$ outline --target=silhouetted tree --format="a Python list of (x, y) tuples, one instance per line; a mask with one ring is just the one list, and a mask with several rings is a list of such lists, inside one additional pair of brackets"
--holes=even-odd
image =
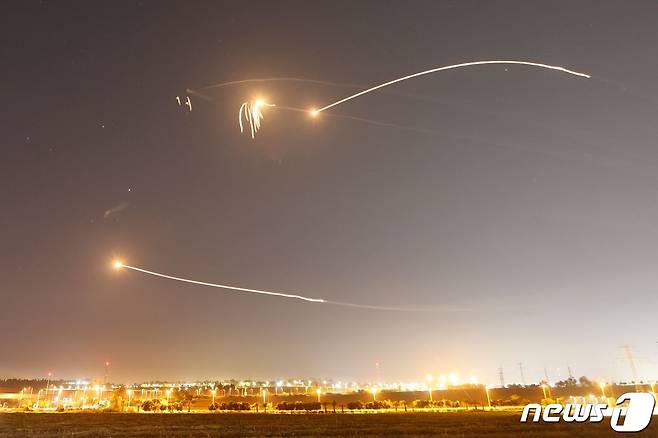
[(585, 376), (581, 376), (578, 380), (579, 384), (584, 387), (589, 387), (593, 386), (593, 383)]
[(358, 401), (354, 401), (352, 402), (348, 402), (347, 404), (347, 408), (350, 410), (358, 410), (363, 409), (363, 405), (362, 402)]

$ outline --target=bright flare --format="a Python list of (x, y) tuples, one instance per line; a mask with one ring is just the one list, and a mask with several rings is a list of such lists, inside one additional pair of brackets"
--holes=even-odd
[(113, 263), (113, 267), (115, 270), (119, 270), (120, 269), (124, 266), (122, 261), (118, 260), (115, 260)]
[(261, 122), (264, 117), (262, 111), (263, 107), (275, 107), (275, 104), (270, 104), (259, 98), (252, 102), (244, 102), (240, 107), (238, 116), (240, 129), (241, 133), (244, 133), (243, 119), (249, 124), (252, 140), (255, 136), (261, 126)]

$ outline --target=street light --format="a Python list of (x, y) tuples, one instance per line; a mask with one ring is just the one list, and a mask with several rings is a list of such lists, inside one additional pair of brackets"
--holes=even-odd
[(128, 399), (128, 410), (130, 410), (131, 400), (133, 394), (133, 390), (132, 389), (128, 389), (127, 391)]
[(433, 376), (429, 374), (426, 377), (426, 379), (428, 383), (428, 389), (429, 399), (431, 403), (433, 401), (432, 390), (432, 386)]
[(487, 398), (488, 406), (491, 410), (491, 403), (489, 391), (490, 388), (489, 385), (485, 385), (485, 390), (486, 396)]
[(376, 401), (376, 395), (378, 391), (377, 387), (373, 387), (372, 389), (371, 387), (371, 391), (373, 395), (373, 401)]
[(605, 390), (606, 383), (604, 382), (599, 382), (599, 386), (601, 390), (603, 398), (607, 400)]
[(50, 402), (49, 398), (50, 399), (48, 391), (49, 391), (50, 383), (50, 379), (52, 376), (52, 372), (48, 372), (48, 376), (46, 388), (46, 398), (48, 402), (47, 404), (49, 408)]
[(321, 388), (317, 388), (317, 391), (316, 389), (318, 403), (322, 402), (321, 401), (321, 396), (322, 392)]
[(96, 393), (97, 393), (97, 404), (100, 405), (101, 390), (100, 385), (96, 384), (94, 388)]

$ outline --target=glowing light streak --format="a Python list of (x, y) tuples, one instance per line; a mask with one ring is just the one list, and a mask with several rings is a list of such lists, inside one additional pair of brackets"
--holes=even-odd
[(118, 263), (120, 268), (125, 268), (151, 275), (177, 281), (218, 288), (239, 291), (281, 297), (298, 299), (311, 302), (325, 303), (325, 300), (321, 299), (311, 298), (293, 294), (288, 294), (264, 290), (252, 289), (232, 286), (205, 282), (178, 277), (168, 275), (124, 264), (120, 262), (115, 262), (115, 267)]
[(300, 295), (283, 293), (266, 290), (253, 289), (206, 282), (179, 277), (153, 271), (125, 264), (121, 261), (117, 260), (112, 263), (114, 269), (117, 270), (124, 268), (159, 277), (176, 281), (218, 288), (258, 294), (298, 299), (304, 301), (346, 307), (383, 311), (406, 312), (427, 312), (434, 313), (457, 312), (473, 312), (474, 310), (469, 308), (451, 307), (444, 307), (440, 308), (432, 307), (392, 307), (331, 301), (319, 298), (312, 298)]
[(243, 118), (249, 125), (252, 139), (254, 139), (256, 134), (261, 126), (261, 122), (264, 117), (262, 110), (265, 107), (275, 107), (275, 105), (267, 103), (261, 99), (258, 99), (253, 102), (244, 102), (239, 109), (238, 118), (241, 133), (244, 133)]
[(389, 81), (367, 89), (360, 92), (337, 101), (313, 111), (316, 113), (311, 115), (316, 115), (321, 112), (338, 105), (366, 94), (399, 82), (425, 75), (447, 70), (477, 65), (498, 64), (509, 64), (524, 65), (560, 71), (569, 74), (590, 79), (590, 75), (567, 69), (563, 67), (526, 61), (504, 60), (491, 60), (487, 61), (477, 61), (457, 64), (440, 67), (419, 72)]

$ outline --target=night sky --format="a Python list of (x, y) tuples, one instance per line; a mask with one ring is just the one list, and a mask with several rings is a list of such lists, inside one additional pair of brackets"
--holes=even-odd
[[(100, 377), (106, 360), (112, 361), (111, 380), (308, 377), (360, 380), (376, 379), (375, 362), (380, 362), (382, 380), (421, 380), (426, 373), (474, 374), (493, 384), (502, 365), (508, 382), (520, 381), (517, 362), (523, 362), (527, 380), (566, 378), (568, 364), (577, 376), (623, 379), (630, 377), (621, 346), (632, 345), (642, 378), (658, 375), (658, 345), (655, 331), (658, 282), (658, 55), (658, 5), (654, 2), (283, 1), (237, 2), (14, 2), (2, 4), (0, 161), (0, 376)], [(211, 90), (212, 104), (192, 95), (192, 113), (175, 103), (185, 90), (237, 79), (289, 76), (368, 86), (432, 67), (486, 59), (516, 59), (548, 63), (592, 74), (591, 80), (523, 66), (483, 66), (445, 72), (406, 82), (333, 109), (337, 113), (436, 131), (431, 134), (370, 125), (352, 120), (268, 110), (257, 139), (239, 133), (236, 111), (243, 101), (260, 95), (274, 103), (305, 108), (324, 105), (358, 90), (305, 83), (259, 83)], [(340, 307), (186, 285), (109, 267), (114, 256), (136, 266), (201, 280), (364, 304), (447, 309), (439, 313), (392, 312)]]

